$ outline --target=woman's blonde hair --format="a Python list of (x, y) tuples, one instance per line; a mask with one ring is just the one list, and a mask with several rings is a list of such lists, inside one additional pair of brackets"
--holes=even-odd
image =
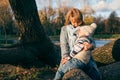
[(79, 9), (73, 8), (71, 8), (67, 13), (65, 17), (65, 25), (71, 24), (70, 23), (70, 19), (71, 17), (78, 21), (78, 20), (83, 23), (81, 25), (85, 22), (83, 22), (83, 17), (82, 13)]

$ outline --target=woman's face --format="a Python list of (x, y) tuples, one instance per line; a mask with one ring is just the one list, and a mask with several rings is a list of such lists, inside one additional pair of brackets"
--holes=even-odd
[(75, 20), (77, 19), (71, 17), (70, 19), (71, 23), (75, 28), (81, 25), (83, 23), (79, 20)]

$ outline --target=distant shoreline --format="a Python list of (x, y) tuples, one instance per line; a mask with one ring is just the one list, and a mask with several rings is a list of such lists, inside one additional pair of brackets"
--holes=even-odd
[(102, 39), (98, 38), (94, 38), (94, 40), (115, 40), (119, 38), (102, 38), (104, 39), (100, 38)]

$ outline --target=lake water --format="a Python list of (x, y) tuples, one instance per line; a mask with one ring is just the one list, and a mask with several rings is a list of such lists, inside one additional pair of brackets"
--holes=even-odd
[(111, 41), (112, 40), (95, 40), (96, 46), (96, 47), (100, 47), (103, 46)]
[[(100, 47), (103, 46), (111, 41), (112, 40), (95, 40), (96, 46), (96, 47)], [(59, 41), (53, 41), (55, 44), (59, 45)]]

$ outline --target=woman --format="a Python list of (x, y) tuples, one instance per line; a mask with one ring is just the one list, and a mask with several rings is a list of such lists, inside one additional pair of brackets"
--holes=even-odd
[[(60, 68), (69, 60), (70, 60), (71, 56), (70, 58), (70, 52), (72, 49), (75, 41), (77, 37), (74, 35), (74, 30), (79, 26), (85, 25), (84, 24), (83, 17), (81, 12), (79, 12), (81, 11), (75, 8), (73, 8), (69, 11), (68, 12), (65, 19), (65, 26), (62, 27), (60, 37), (61, 54), (62, 60), (61, 58), (61, 63), (59, 67), (55, 77), (54, 80), (56, 80), (62, 77), (61, 76), (61, 75), (58, 74)], [(100, 75), (97, 67), (96, 64), (92, 58), (93, 57), (91, 57), (89, 62), (85, 65), (85, 68), (81, 68), (82, 70), (86, 72), (86, 74), (87, 74), (94, 80), (100, 80)], [(91, 49), (89, 48), (94, 47), (94, 44), (92, 45), (86, 42), (85, 45), (85, 47), (86, 45), (85, 50)], [(65, 71), (66, 71), (66, 69), (62, 70)], [(77, 61), (73, 62), (73, 63), (77, 63), (75, 62)], [(78, 63), (77, 67), (79, 65)]]

